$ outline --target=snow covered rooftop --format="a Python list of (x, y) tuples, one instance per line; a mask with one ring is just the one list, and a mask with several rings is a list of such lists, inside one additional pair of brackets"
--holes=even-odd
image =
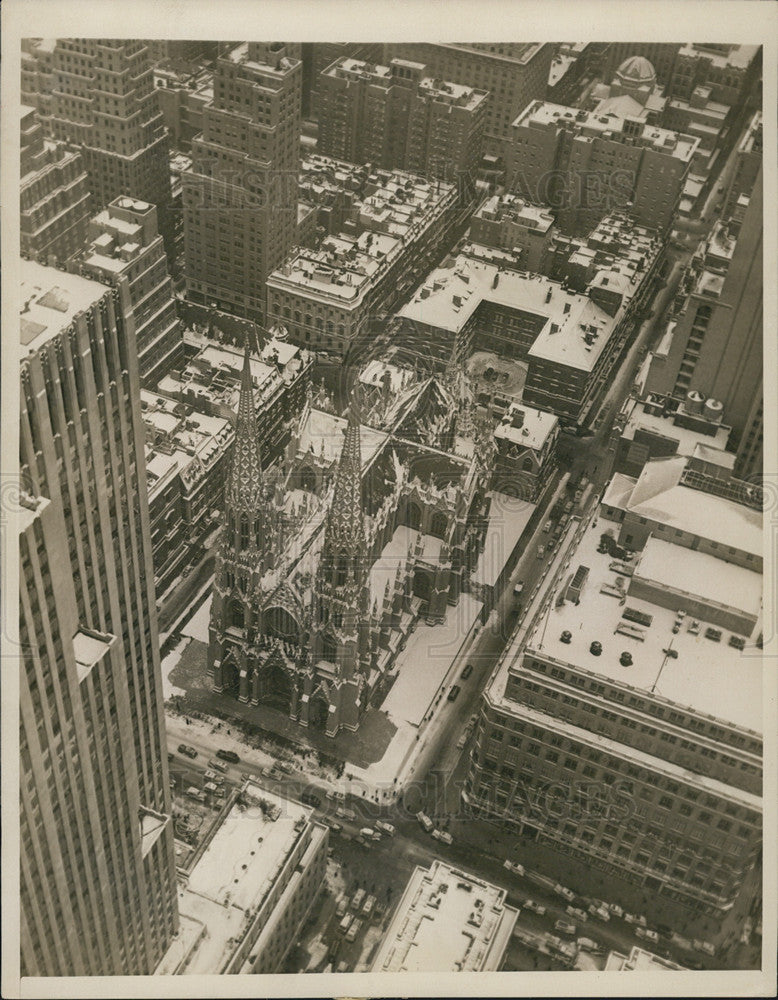
[(519, 912), (507, 904), (505, 890), (436, 859), (428, 870), (417, 866), (400, 901), (372, 967), (373, 972), (414, 972), (495, 971), (499, 968)]
[(20, 305), (20, 343), (24, 352), (33, 353), (72, 323), (76, 314), (86, 311), (109, 291), (108, 287), (95, 281), (29, 260), (21, 260), (20, 267), (19, 301)]
[(678, 444), (678, 455), (697, 455), (697, 447), (703, 447), (707, 456), (706, 460), (723, 464), (727, 459), (725, 450), (731, 429), (728, 425), (716, 424), (714, 435), (706, 434), (699, 431), (684, 427), (675, 422), (675, 415), (663, 415), (650, 412), (651, 405), (648, 410), (646, 402), (630, 398), (625, 405), (627, 421), (622, 432), (622, 437), (631, 440), (642, 430), (676, 440)]
[(507, 440), (518, 444), (525, 448), (530, 448), (536, 450), (542, 449), (558, 423), (558, 419), (556, 415), (527, 406), (513, 403), (508, 409), (500, 424), (495, 428), (495, 438)]
[[(569, 573), (562, 576), (556, 592), (564, 591), (578, 565), (588, 568), (588, 576), (580, 592), (579, 602), (563, 601), (558, 607), (555, 600), (527, 636), (526, 647), (621, 684), (652, 693), (677, 704), (756, 732), (762, 732), (762, 660), (754, 651), (754, 639), (759, 631), (761, 575), (679, 546), (649, 541), (647, 554), (639, 559), (631, 581), (610, 555), (597, 552), (604, 521), (589, 527), (569, 559)], [(728, 644), (731, 630), (717, 626), (718, 641), (706, 635), (710, 624), (687, 613), (678, 632), (673, 632), (678, 611), (631, 595), (630, 589), (645, 579), (730, 607), (745, 604), (748, 615), (759, 616), (742, 652)], [(623, 633), (625, 607), (649, 617), (650, 623)], [(627, 650), (634, 660), (630, 666), (621, 666), (620, 655)], [(590, 653), (590, 643), (601, 642), (601, 656)], [(573, 637), (568, 644), (562, 640), (564, 631)], [(674, 659), (666, 654), (669, 647), (678, 654)]]

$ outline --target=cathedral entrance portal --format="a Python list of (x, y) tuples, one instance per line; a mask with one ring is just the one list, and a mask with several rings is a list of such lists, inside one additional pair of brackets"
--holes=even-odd
[(309, 714), (309, 721), (310, 725), (322, 728), (326, 728), (327, 721), (329, 713), (329, 705), (324, 695), (319, 692), (311, 699)]
[(413, 582), (413, 594), (423, 602), (428, 604), (430, 598), (431, 584), (429, 574), (422, 570), (417, 570), (414, 575)]
[(275, 708), (286, 713), (290, 712), (292, 696), (292, 682), (288, 675), (278, 663), (271, 663), (269, 667), (264, 671), (260, 678), (260, 701), (270, 707)]
[(240, 692), (240, 675), (238, 667), (234, 660), (230, 657), (222, 665), (222, 689), (224, 693), (229, 694), (237, 698)]

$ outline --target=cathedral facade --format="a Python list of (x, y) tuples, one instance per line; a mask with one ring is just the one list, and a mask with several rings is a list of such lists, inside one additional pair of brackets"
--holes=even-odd
[(254, 408), (249, 351), (246, 347), (231, 468), (227, 479), (209, 628), (208, 673), (214, 690), (252, 705), (267, 705), (285, 714), (303, 728), (316, 727), (333, 737), (343, 730), (356, 731), (368, 706), (379, 707), (398, 670), (424, 670), (425, 664), (402, 661), (401, 653), (410, 633), (420, 625), (435, 627), (456, 606), (482, 551), (489, 506), (488, 488), (493, 450), (484, 439), (479, 446), (455, 447), (457, 421), (470, 426), (452, 392), (433, 378), (418, 378), (398, 396), (375, 401), (362, 391), (353, 391), (346, 419), (317, 408), (311, 396), (291, 429), (291, 441), (283, 458), (276, 466), (264, 467)]

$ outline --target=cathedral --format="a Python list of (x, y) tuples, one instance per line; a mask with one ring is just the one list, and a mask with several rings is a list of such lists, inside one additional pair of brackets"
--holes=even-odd
[(310, 391), (304, 408), (289, 428), (290, 441), (280, 462), (267, 467), (257, 429), (249, 347), (246, 343), (231, 467), (225, 486), (223, 522), (218, 547), (209, 626), (208, 675), (214, 690), (253, 705), (267, 705), (285, 713), (302, 728), (317, 727), (334, 738), (342, 729), (356, 731), (368, 706), (379, 707), (399, 670), (425, 670), (425, 663), (404, 662), (401, 654), (411, 631), (443, 622), (470, 584), (470, 576), (483, 551), (489, 512), (489, 485), (494, 454), (493, 434), (473, 418), (474, 409), (453, 372), (440, 379), (406, 371), (400, 385), (392, 389), (390, 365), (375, 384), (356, 384), (345, 418), (333, 414)]

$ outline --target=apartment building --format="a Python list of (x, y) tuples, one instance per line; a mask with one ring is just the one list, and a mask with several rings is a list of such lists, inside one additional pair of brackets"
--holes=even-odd
[(126, 282), (115, 288), (25, 260), (21, 266), (20, 562), (20, 697), (21, 973), (28, 976), (152, 974), (178, 927), (171, 807), (154, 594), (136, 349)]
[(750, 120), (738, 145), (735, 163), (722, 210), (722, 218), (731, 218), (742, 198), (750, 198), (758, 174), (762, 166), (763, 148), (763, 120), (761, 111), (757, 111)]
[(58, 39), (49, 55), (47, 47), (36, 49), (45, 54), (50, 98), (46, 99), (46, 118), (41, 107), (42, 121), (54, 139), (69, 143), (79, 148), (88, 175), (94, 210), (100, 210), (122, 194), (156, 205), (161, 231), (168, 245), (172, 246), (172, 219), (168, 216), (171, 199), (167, 137), (155, 93), (147, 47), (143, 41), (123, 39)]
[(474, 175), (481, 157), (484, 121), (488, 95), (485, 91), (432, 78), (423, 64), (395, 58), (386, 66), (343, 57), (327, 68), (319, 78), (317, 103), (319, 124), (318, 150), (325, 155), (357, 163), (370, 163), (385, 169), (399, 168), (452, 181)]
[(202, 543), (213, 529), (222, 500), (223, 484), (227, 469), (227, 455), (234, 437), (234, 430), (228, 418), (201, 413), (178, 401), (147, 390), (141, 390), (142, 417), (146, 436), (145, 455), (155, 590), (159, 599), (200, 553)]
[(182, 368), (184, 349), (181, 325), (178, 319), (163, 241), (157, 227), (157, 211), (154, 205), (121, 195), (90, 221), (86, 244), (67, 266), (70, 270), (106, 284), (118, 284), (123, 278), (127, 281), (135, 328), (135, 340), (141, 384), (152, 389), (165, 374)]
[(203, 131), (192, 140), (192, 168), (182, 174), (186, 294), (191, 301), (259, 322), (265, 321), (265, 279), (283, 262), (296, 239), (298, 208), (296, 182), (299, 152), (302, 63), (284, 43), (249, 43), (236, 45), (218, 59), (213, 80), (213, 99), (202, 111)]
[(402, 171), (373, 171), (368, 177), (339, 234), (325, 237), (316, 249), (300, 248), (267, 279), (268, 323), (284, 327), (293, 343), (342, 357), (384, 318), (395, 303), (401, 300), (453, 240), (462, 216), (457, 212), (458, 192), (452, 184), (428, 181)]
[(552, 206), (561, 231), (576, 234), (588, 231), (605, 215), (618, 210), (628, 210), (638, 224), (662, 230), (671, 225), (700, 140), (644, 123), (643, 119), (611, 113), (603, 115), (535, 100), (513, 122), (511, 137), (505, 148), (507, 187), (536, 204)]
[(521, 837), (549, 845), (588, 866), (677, 900), (691, 908), (719, 916), (731, 909), (748, 870), (757, 862), (762, 836), (762, 552), (761, 496), (752, 487), (692, 471), (683, 456), (650, 461), (637, 479), (616, 474), (605, 491), (599, 515), (583, 525), (574, 520), (550, 569), (548, 579), (507, 648), (484, 695), (464, 798), (472, 807), (513, 826)]
[(514, 194), (493, 195), (484, 202), (472, 216), (469, 233), (469, 237), (474, 243), (519, 252), (520, 266), (527, 271), (540, 272), (550, 243), (556, 232), (553, 213), (530, 203)]
[(544, 99), (555, 47), (549, 43), (414, 43), (400, 42), (385, 45), (384, 60), (399, 58), (425, 65), (427, 73), (433, 77), (489, 92), (490, 97), (486, 107), (484, 127), (484, 153), (501, 155), (503, 142), (510, 136), (512, 122), (531, 101)]
[(23, 256), (48, 262), (49, 258), (62, 262), (81, 248), (85, 240), (90, 209), (90, 195), (87, 183), (87, 176), (79, 153), (44, 138), (37, 109), (22, 105), (20, 117), (20, 248)]
[(689, 99), (696, 88), (703, 86), (710, 88), (712, 100), (734, 108), (740, 105), (761, 67), (761, 47), (757, 45), (718, 43), (689, 43), (680, 47), (675, 59), (670, 90), (673, 97)]
[[(202, 852), (197, 851), (195, 863), (186, 872), (180, 898), (182, 931), (155, 970), (156, 975), (193, 975), (267, 974), (281, 971), (283, 960), (298, 939), (306, 919), (324, 884), (327, 865), (328, 828), (314, 819), (312, 808), (278, 794), (250, 779), (228, 799)], [(229, 879), (225, 880), (225, 858), (241, 858)]]
[(340, 58), (351, 58), (374, 62), (381, 62), (383, 55), (383, 44), (363, 42), (355, 43), (316, 42), (314, 43), (301, 43), (301, 57), (303, 65), (303, 116), (316, 119), (317, 115), (318, 83), (324, 70)]
[(187, 153), (191, 152), (193, 139), (203, 131), (203, 112), (213, 99), (213, 69), (200, 65), (182, 68), (165, 65), (154, 67), (154, 79), (159, 105), (168, 134), (171, 148)]

